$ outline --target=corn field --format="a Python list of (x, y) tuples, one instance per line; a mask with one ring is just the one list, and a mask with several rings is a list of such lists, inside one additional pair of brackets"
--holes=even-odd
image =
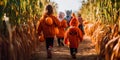
[(102, 23), (107, 24), (113, 24), (117, 23), (118, 25), (118, 18), (120, 14), (120, 1), (118, 0), (89, 0), (86, 2), (83, 1), (83, 5), (81, 9), (80, 8), (80, 13), (81, 13), (83, 18), (86, 20), (91, 21), (91, 22), (94, 21), (100, 20)]
[(82, 16), (84, 20), (85, 34), (91, 37), (91, 39), (93, 43), (94, 44), (95, 44), (96, 53), (98, 54), (99, 60), (103, 60), (100, 58), (103, 58), (105, 60), (120, 60), (120, 38), (119, 31), (120, 33), (119, 29), (120, 30), (119, 26), (120, 27), (120, 1), (118, 0), (89, 0), (86, 2), (83, 1), (83, 5), (79, 12)]
[[(31, 55), (35, 52), (37, 47), (38, 47), (38, 37), (36, 33), (37, 25), (37, 23), (39, 19), (44, 11), (43, 11), (46, 4), (50, 3), (50, 0), (0, 0), (0, 60), (29, 60), (31, 59)], [(79, 12), (84, 20), (84, 30), (86, 35), (90, 36), (93, 43), (94, 44), (95, 44), (96, 53), (98, 54), (98, 58), (101, 60), (101, 58), (104, 58), (106, 60), (120, 60), (120, 21), (120, 0), (87, 0), (87, 2), (83, 2), (82, 8), (79, 11)], [(51, 2), (56, 13), (57, 5), (56, 3), (52, 2)], [(6, 21), (5, 17), (10, 19)]]
[[(42, 13), (44, 9), (44, 6), (51, 1), (46, 0), (0, 0), (0, 60), (29, 60), (31, 59), (31, 55), (36, 51), (38, 39), (37, 40), (36, 28), (36, 24), (39, 19), (40, 18)], [(9, 19), (9, 21), (6, 21), (4, 18), (6, 15)]]

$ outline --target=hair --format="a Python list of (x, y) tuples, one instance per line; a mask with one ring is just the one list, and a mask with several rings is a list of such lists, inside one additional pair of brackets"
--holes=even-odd
[(79, 14), (77, 15), (81, 17), (81, 14)]
[(65, 15), (64, 12), (59, 12), (59, 15), (58, 15), (60, 19), (62, 17), (63, 19)]
[(52, 5), (48, 4), (45, 9), (45, 13), (48, 15), (54, 14), (53, 13), (53, 9)]

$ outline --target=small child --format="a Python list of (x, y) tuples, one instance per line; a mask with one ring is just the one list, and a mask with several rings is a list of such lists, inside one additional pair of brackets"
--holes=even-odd
[(79, 23), (77, 19), (74, 17), (73, 17), (70, 22), (70, 26), (67, 30), (65, 34), (64, 41), (65, 44), (69, 45), (70, 51), (70, 53), (73, 59), (76, 59), (76, 55), (79, 43), (80, 42), (83, 40), (83, 36), (82, 32), (78, 27)]
[[(46, 5), (45, 9), (45, 13), (43, 13), (41, 18), (40, 19), (38, 28), (37, 32), (38, 30), (37, 34), (38, 32), (38, 36), (42, 36), (41, 32), (42, 33), (43, 33), (45, 40), (46, 48), (47, 54), (47, 58), (50, 59), (52, 58), (52, 49), (54, 45), (53, 46), (54, 42), (54, 38), (56, 34), (56, 30), (58, 30), (55, 28), (60, 26), (60, 23), (56, 16), (54, 14), (53, 10), (53, 6), (49, 4), (47, 5)], [(53, 31), (53, 29), (54, 29), (54, 30)]]
[(58, 27), (59, 31), (60, 32), (56, 35), (58, 39), (58, 46), (64, 46), (63, 42), (65, 30), (66, 29), (68, 25), (67, 26), (67, 22), (64, 18), (65, 14), (62, 12), (60, 12), (59, 15), (59, 17), (58, 17), (61, 24), (62, 25)]
[(78, 28), (79, 27), (83, 33), (84, 34), (85, 34), (84, 31), (83, 20), (81, 16), (81, 14), (78, 15), (78, 20), (80, 24), (79, 24)]

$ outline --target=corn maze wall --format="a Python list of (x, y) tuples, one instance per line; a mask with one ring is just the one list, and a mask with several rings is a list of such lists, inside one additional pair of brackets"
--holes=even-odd
[(95, 44), (96, 53), (98, 54), (100, 60), (102, 59), (100, 58), (104, 58), (106, 60), (120, 60), (120, 32), (119, 34), (120, 30), (119, 32), (120, 28), (119, 29), (120, 25), (120, 1), (118, 0), (89, 0), (86, 2), (83, 1), (83, 5), (81, 9), (80, 8), (79, 12), (82, 16), (82, 17), (84, 20), (84, 30), (86, 35), (89, 36), (90, 36), (91, 40), (92, 40), (93, 44)]
[[(0, 60), (30, 60), (31, 58), (31, 54), (35, 51), (37, 47), (37, 43), (35, 43), (39, 41), (37, 39), (36, 28), (36, 24), (40, 17), (43, 11), (44, 7), (48, 2), (49, 4), (49, 1), (47, 0), (0, 0)], [(9, 21), (6, 21), (5, 17), (8, 17), (9, 19)]]

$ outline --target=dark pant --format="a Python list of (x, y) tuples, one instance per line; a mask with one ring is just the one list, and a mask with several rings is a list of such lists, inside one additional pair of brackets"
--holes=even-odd
[(54, 38), (45, 38), (46, 40), (46, 44), (47, 54), (47, 58), (52, 58), (52, 52), (51, 51), (53, 46), (54, 40)]
[(79, 27), (81, 30), (84, 35), (85, 33), (84, 32), (84, 28), (82, 24), (80, 24)]
[(64, 46), (63, 41), (64, 38), (58, 38), (58, 45), (60, 46)]
[(77, 53), (77, 48), (70, 48), (70, 54), (72, 55)]
[(54, 39), (55, 38), (46, 38), (46, 47), (47, 51), (50, 47), (53, 47)]

